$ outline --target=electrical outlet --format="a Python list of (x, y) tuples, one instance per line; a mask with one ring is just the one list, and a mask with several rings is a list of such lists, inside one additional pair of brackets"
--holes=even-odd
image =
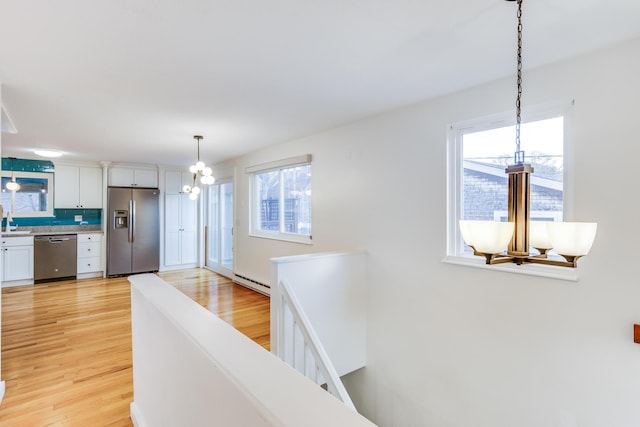
[(74, 217), (74, 221), (79, 222), (81, 222), (83, 219), (82, 215), (75, 215)]

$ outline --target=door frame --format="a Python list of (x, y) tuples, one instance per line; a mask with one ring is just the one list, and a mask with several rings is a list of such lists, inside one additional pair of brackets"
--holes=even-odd
[[(213, 184), (207, 188), (206, 197), (202, 200), (205, 202), (204, 213), (204, 267), (213, 271), (223, 276), (234, 279), (235, 259), (235, 235), (234, 231), (235, 213), (235, 187), (233, 177), (218, 180)], [(210, 233), (211, 227), (210, 221), (211, 215), (211, 203), (210, 196), (212, 187), (217, 186), (220, 190), (224, 184), (231, 184), (232, 188), (231, 195), (232, 195), (231, 208), (231, 246), (232, 244), (231, 252), (232, 262), (231, 268), (223, 266), (220, 258), (221, 250), (220, 238), (221, 240), (221, 233), (217, 233), (218, 239), (218, 260), (214, 262), (210, 263), (209, 254), (209, 243), (212, 233)], [(220, 231), (222, 227), (222, 214), (220, 201), (223, 193), (219, 190), (218, 195), (218, 226)]]

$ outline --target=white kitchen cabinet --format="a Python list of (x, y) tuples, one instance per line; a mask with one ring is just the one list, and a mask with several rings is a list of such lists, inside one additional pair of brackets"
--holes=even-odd
[(196, 231), (197, 219), (197, 202), (190, 199), (187, 194), (165, 194), (165, 236), (164, 249), (165, 266), (170, 267), (193, 265), (197, 264), (197, 235)]
[(95, 167), (84, 167), (64, 165), (55, 165), (55, 208), (90, 208), (101, 209), (103, 189), (102, 180), (102, 169)]
[(77, 234), (77, 278), (101, 277), (103, 275), (102, 258), (102, 235), (97, 233), (92, 233), (88, 234)]
[(158, 173), (157, 169), (148, 169), (124, 167), (117, 166), (109, 169), (109, 186), (124, 187), (158, 188)]
[(33, 236), (12, 236), (10, 237), (3, 237), (0, 241), (0, 245), (2, 260), (2, 287), (21, 285), (30, 285), (34, 283), (34, 244)]
[(165, 171), (165, 194), (182, 194), (184, 185), (193, 186), (193, 174), (189, 172), (177, 171)]

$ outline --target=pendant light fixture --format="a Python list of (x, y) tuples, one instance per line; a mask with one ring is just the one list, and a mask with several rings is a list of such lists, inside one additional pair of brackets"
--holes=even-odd
[[(508, 176), (508, 222), (478, 221), (469, 221), (461, 220), (459, 224), (461, 233), (467, 245), (471, 247), (476, 255), (485, 257), (486, 264), (497, 264), (511, 262), (520, 265), (524, 263), (536, 263), (577, 268), (577, 260), (588, 253), (595, 237), (597, 227), (596, 223), (530, 221), (530, 175), (535, 171), (531, 165), (525, 162), (525, 154), (520, 145), (522, 78), (522, 0), (505, 0), (512, 2), (517, 1), (517, 83), (515, 140), (516, 148), (514, 155), (514, 164), (506, 168), (505, 172)], [(554, 259), (547, 256), (552, 248), (561, 258)], [(529, 254), (530, 247), (536, 249), (539, 255)]]
[(189, 194), (189, 198), (192, 200), (196, 200), (201, 192), (199, 184), (206, 185), (212, 185), (215, 181), (213, 176), (211, 167), (206, 166), (205, 163), (200, 160), (200, 141), (204, 138), (199, 135), (195, 135), (194, 138), (197, 143), (197, 162), (190, 166), (189, 170), (193, 175), (193, 185), (184, 185), (183, 191)]
[(7, 182), (5, 188), (10, 191), (15, 192), (20, 190), (20, 186), (16, 181), (16, 180), (14, 172), (14, 162), (15, 158), (14, 157), (10, 157), (11, 163), (11, 170), (12, 174), (11, 177), (11, 181)]

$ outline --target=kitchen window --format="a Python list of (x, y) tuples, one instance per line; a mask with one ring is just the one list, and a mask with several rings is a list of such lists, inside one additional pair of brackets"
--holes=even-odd
[(310, 243), (312, 236), (311, 208), (312, 192), (311, 155), (306, 155), (255, 166), (247, 168), (247, 172), (251, 174), (252, 213), (251, 236), (306, 243)]
[[(1, 171), (1, 203), (5, 212), (11, 211), (12, 217), (38, 217), (53, 216), (53, 173), (47, 173), (14, 171)], [(19, 187), (18, 191), (11, 191), (6, 188), (6, 184), (11, 180), (15, 180)]]

